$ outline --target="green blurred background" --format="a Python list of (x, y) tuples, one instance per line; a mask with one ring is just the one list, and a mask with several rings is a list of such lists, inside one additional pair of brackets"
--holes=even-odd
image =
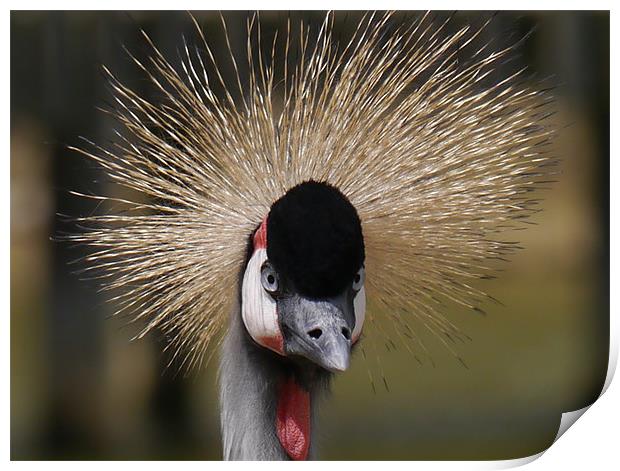
[[(368, 331), (368, 362), (358, 353), (350, 370), (336, 378), (332, 398), (321, 407), (321, 457), (325, 459), (501, 459), (530, 455), (546, 448), (556, 435), (561, 412), (582, 408), (597, 398), (607, 369), (609, 312), (609, 172), (609, 14), (605, 12), (499, 12), (483, 36), (507, 45), (531, 30), (516, 59), (501, 74), (521, 65), (556, 84), (557, 113), (554, 119), (563, 130), (554, 146), (562, 159), (560, 180), (544, 193), (544, 211), (533, 218), (537, 224), (515, 236), (523, 245), (499, 279), (479, 285), (506, 304), (485, 306), (487, 317), (456, 307), (445, 314), (473, 340), (458, 347), (467, 369), (436, 342), (428, 344), (433, 360), (418, 364), (405, 349), (379, 348), (380, 366), (370, 345), (384, 345)], [(84, 250), (49, 240), (50, 236), (76, 229), (55, 214), (84, 215), (94, 210), (92, 203), (69, 195), (69, 189), (99, 194), (109, 190), (100, 170), (65, 148), (83, 136), (100, 143), (112, 138), (112, 122), (95, 108), (110, 103), (110, 94), (99, 65), (105, 64), (131, 87), (149, 93), (145, 79), (122, 50), (122, 44), (142, 59), (149, 52), (137, 30), (144, 28), (173, 62), (183, 34), (192, 41), (195, 32), (186, 12), (15, 12), (11, 18), (11, 459), (219, 459), (221, 455), (214, 363), (188, 376), (166, 369), (165, 341), (155, 335), (137, 343), (128, 341), (138, 328), (111, 316), (113, 309), (97, 291), (97, 283), (80, 280), (69, 263), (84, 254)], [(246, 12), (225, 13), (234, 49), (244, 48)], [(222, 48), (221, 28), (216, 13), (194, 13), (217, 48)], [(268, 35), (287, 21), (288, 12), (262, 12), (262, 28)], [(361, 14), (341, 12), (336, 15), (336, 32), (347, 38)], [(453, 24), (480, 24), (490, 13), (457, 12)], [(291, 12), (291, 19), (305, 18), (315, 29), (324, 16), (321, 12)], [(410, 21), (417, 13), (400, 13), (402, 21)], [(380, 379), (383, 368), (390, 391)]]

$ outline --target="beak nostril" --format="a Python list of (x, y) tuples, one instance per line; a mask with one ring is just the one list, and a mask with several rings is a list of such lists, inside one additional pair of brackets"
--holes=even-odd
[(351, 336), (350, 331), (347, 327), (343, 327), (342, 330), (342, 335), (348, 340), (350, 340)]
[(317, 328), (308, 332), (308, 334), (311, 338), (316, 339), (320, 338), (322, 334), (322, 330), (318, 328)]

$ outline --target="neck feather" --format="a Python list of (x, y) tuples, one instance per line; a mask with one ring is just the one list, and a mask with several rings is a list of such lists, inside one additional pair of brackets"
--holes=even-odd
[(313, 366), (295, 363), (255, 344), (248, 335), (243, 325), (238, 306), (232, 312), (229, 329), (222, 345), (219, 374), (221, 427), (223, 442), (224, 460), (287, 460), (289, 457), (279, 441), (276, 430), (276, 418), (278, 403), (278, 395), (284, 382), (294, 380), (310, 393), (310, 447), (308, 457), (314, 457), (316, 405), (323, 392), (327, 390), (329, 375)]

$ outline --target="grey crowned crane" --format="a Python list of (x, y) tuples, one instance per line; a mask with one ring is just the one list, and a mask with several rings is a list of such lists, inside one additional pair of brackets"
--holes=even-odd
[(295, 186), (276, 202), (251, 238), (241, 283), (240, 304), (233, 315), (221, 358), (221, 388), (220, 397), (224, 454), (227, 459), (304, 459), (311, 455), (313, 406), (328, 384), (330, 374), (348, 369), (351, 346), (359, 339), (365, 314), (364, 269), (364, 245), (360, 221), (355, 209), (341, 192), (327, 184), (310, 181)]
[[(396, 25), (392, 14), (366, 14), (349, 40), (338, 45), (333, 38), (333, 14), (327, 14), (315, 36), (303, 25), (297, 30), (289, 23), (265, 50), (256, 16), (247, 21), (247, 57), (237, 57), (226, 40), (234, 80), (227, 82), (216, 57), (194, 18), (200, 46), (194, 49), (184, 42), (179, 66), (172, 65), (144, 33), (153, 53), (148, 62), (131, 57), (157, 90), (161, 101), (150, 101), (118, 81), (106, 67), (114, 95), (118, 140), (106, 148), (88, 141), (76, 150), (97, 162), (126, 194), (90, 197), (113, 203), (114, 211), (80, 219), (85, 230), (71, 238), (94, 247), (88, 270), (100, 270), (108, 288), (116, 290), (119, 310), (131, 312), (146, 323), (140, 337), (157, 328), (166, 332), (175, 356), (187, 367), (204, 363), (209, 343), (221, 343), (219, 376), (222, 433), (225, 459), (306, 459), (315, 456), (316, 404), (328, 389), (331, 376), (348, 368), (352, 349), (360, 342), (365, 319), (384, 317), (414, 350), (418, 329), (433, 331), (442, 342), (460, 336), (458, 329), (440, 312), (446, 301), (476, 309), (488, 296), (470, 282), (493, 275), (489, 261), (510, 254), (516, 246), (498, 236), (503, 230), (520, 227), (538, 204), (531, 192), (548, 177), (553, 161), (547, 149), (554, 132), (548, 121), (549, 95), (520, 71), (498, 80), (491, 78), (515, 48), (497, 49), (474, 41), (483, 28), (464, 27), (451, 32), (426, 14), (411, 22)], [(248, 77), (239, 72), (241, 61), (247, 65)]]

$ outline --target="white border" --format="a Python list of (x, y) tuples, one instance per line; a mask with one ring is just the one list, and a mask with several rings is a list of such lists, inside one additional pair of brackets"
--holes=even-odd
[(428, 10), (485, 10), (489, 11), (506, 10), (610, 10), (615, 2), (608, 0), (574, 1), (524, 0), (520, 1), (510, 0), (499, 1), (481, 0), (471, 1), (439, 0), (427, 1), (385, 0), (381, 2), (374, 0), (345, 1), (341, 0), (317, 0), (313, 1), (303, 0), (290, 1), (278, 0), (246, 1), (238, 0), (221, 1), (189, 0), (173, 2), (161, 0), (109, 0), (105, 2), (86, 2), (75, 0), (65, 0), (52, 2), (27, 0), (21, 1), (11, 0), (6, 2), (10, 9), (23, 10), (158, 10), (249, 10), (257, 9), (278, 10), (362, 10), (369, 9)]
[[(579, 425), (570, 429), (551, 447), (540, 455), (519, 460), (484, 462), (415, 462), (416, 469), (494, 469), (518, 466), (528, 463), (531, 469), (554, 468), (580, 469), (605, 464), (619, 463), (616, 450), (618, 446), (617, 420), (620, 390), (616, 382), (610, 382), (616, 369), (618, 350), (617, 288), (618, 251), (613, 243), (617, 235), (617, 221), (613, 216), (610, 222), (611, 234), (611, 339), (609, 368), (604, 393), (579, 421)], [(87, 9), (84, 1), (54, 1), (54, 9), (150, 10), (181, 9), (292, 9), (362, 9), (381, 8), (419, 10), (430, 8), (451, 10), (458, 9), (490, 10), (505, 9), (521, 10), (536, 9), (611, 9), (613, 2), (592, 0), (588, 2), (531, 0), (495, 2), (486, 1), (464, 2), (436, 0), (429, 2), (387, 1), (383, 2), (360, 0), (353, 2), (320, 1), (308, 2), (294, 1), (245, 2), (234, 0), (225, 2), (201, 1), (187, 1), (181, 2), (109, 0), (104, 3), (89, 2)], [(0, 201), (5, 218), (5, 226), (1, 236), (6, 256), (2, 271), (5, 309), (2, 352), (2, 364), (6, 386), (2, 389), (3, 409), (2, 447), (7, 461), (10, 456), (10, 380), (9, 373), (10, 335), (9, 272), (10, 242), (10, 183), (9, 160), (7, 156), (2, 179), (4, 196)], [(204, 470), (205, 462), (123, 462), (113, 466), (133, 468), (147, 466), (151, 469), (168, 469), (179, 466)], [(2, 75), (5, 147), (9, 153), (10, 131), (9, 120), (10, 76), (6, 66)], [(6, 9), (3, 33), (3, 64), (10, 64), (10, 14)], [(50, 9), (50, 3), (41, 1), (8, 1), (8, 6), (13, 9)], [(43, 465), (52, 469), (83, 468), (84, 462), (48, 462)], [(617, 76), (616, 63), (611, 63), (611, 104), (613, 110), (617, 110), (617, 98), (614, 92)], [(291, 465), (287, 463), (253, 463), (251, 468), (259, 470)], [(617, 35), (615, 30), (614, 11), (611, 15), (611, 51), (617, 51)], [(411, 469), (412, 464), (408, 462), (388, 462), (384, 465), (391, 468)], [(618, 189), (611, 184), (611, 208), (618, 208)], [(620, 177), (616, 161), (611, 159), (611, 180), (615, 182)], [(209, 467), (243, 467), (244, 463), (224, 463), (212, 462)], [(111, 463), (103, 462), (88, 462), (89, 467), (107, 469)], [(12, 467), (28, 467), (41, 465), (25, 462), (11, 462)], [(355, 463), (356, 468), (370, 466), (382, 466), (379, 462)], [(340, 468), (343, 464), (323, 462), (321, 468)], [(611, 136), (618, 135), (616, 120), (611, 119)], [(612, 137), (610, 149), (613, 157), (617, 146)], [(299, 466), (316, 466), (318, 464), (306, 463)]]

